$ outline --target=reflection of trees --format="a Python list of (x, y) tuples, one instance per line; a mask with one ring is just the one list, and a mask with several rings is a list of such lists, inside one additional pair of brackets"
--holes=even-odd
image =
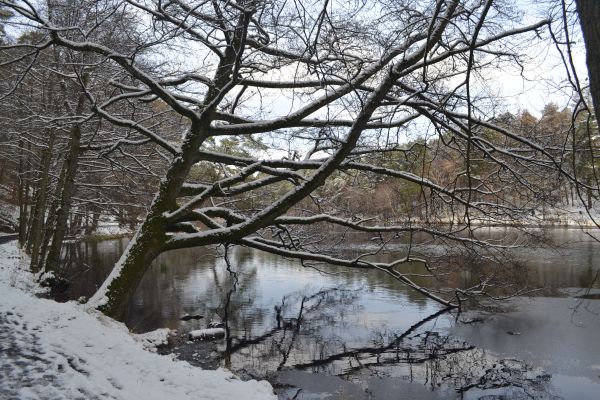
[(86, 240), (79, 242), (72, 242), (65, 244), (62, 254), (60, 271), (69, 283), (69, 285), (64, 292), (56, 293), (53, 297), (60, 301), (72, 300), (77, 299), (82, 296), (88, 297), (92, 295), (103, 281), (114, 265), (115, 261), (123, 251), (128, 239), (116, 239), (114, 240)]
[[(489, 391), (495, 388), (532, 393), (534, 397), (547, 390), (548, 376), (532, 370), (524, 364), (513, 360), (499, 360), (476, 348), (429, 330), (444, 310), (428, 316), (404, 331), (399, 332), (356, 325), (356, 316), (361, 314), (362, 290), (343, 289), (344, 285), (355, 288), (363, 284), (363, 290), (383, 288), (404, 294), (411, 303), (427, 304), (425, 300), (397, 285), (395, 281), (382, 274), (359, 274), (341, 269), (336, 281), (339, 287), (299, 291), (285, 294), (275, 300), (276, 304), (264, 302), (259, 273), (260, 265), (276, 262), (300, 270), (300, 266), (266, 254), (242, 248), (228, 252), (228, 259), (215, 257), (213, 249), (189, 249), (161, 255), (140, 286), (130, 308), (129, 326), (142, 331), (166, 326), (174, 328), (195, 329), (204, 327), (215, 316), (225, 324), (226, 336), (224, 342), (197, 344), (208, 348), (206, 354), (216, 350), (222, 364), (242, 375), (264, 378), (273, 370), (296, 369), (338, 376), (353, 382), (365, 382), (375, 376), (414, 382), (435, 388), (438, 384), (456, 388), (461, 393), (477, 390)], [(87, 242), (73, 253), (72, 263), (84, 262), (92, 266), (81, 281), (93, 285), (101, 279), (102, 264), (109, 266), (124, 243), (108, 242)], [(185, 312), (206, 316), (203, 320), (184, 323), (178, 320)], [(199, 349), (190, 345), (188, 357)], [(335, 266), (329, 272), (338, 272)]]
[[(244, 358), (245, 350), (252, 349), (254, 356), (260, 358), (263, 366), (269, 369), (281, 369), (289, 365), (290, 361), (304, 356), (306, 347), (311, 341), (315, 343), (324, 343), (319, 327), (336, 325), (335, 315), (339, 315), (339, 308), (351, 305), (358, 297), (360, 293), (356, 290), (347, 290), (335, 288), (330, 288), (318, 291), (312, 294), (293, 293), (282, 298), (281, 303), (275, 306), (272, 316), (272, 327), (259, 336), (249, 337), (227, 337), (225, 347), (222, 352), (222, 356), (227, 364), (236, 364), (233, 359), (239, 362), (240, 355)], [(230, 313), (223, 310), (221, 315), (230, 315)], [(224, 321), (226, 326), (231, 325), (231, 321)], [(231, 290), (236, 291), (236, 285), (232, 285)], [(254, 351), (258, 349), (258, 354)]]
[[(344, 359), (351, 359), (356, 360), (357, 364), (348, 368), (338, 375), (349, 376), (354, 372), (363, 368), (403, 362), (410, 362), (408, 363), (423, 361), (416, 358), (412, 349), (407, 349), (402, 346), (403, 341), (425, 324), (450, 311), (450, 309), (446, 308), (428, 316), (415, 324), (401, 334), (396, 336), (387, 344), (383, 344), (381, 339), (373, 341), (378, 345), (358, 348), (330, 355), (329, 356), (306, 363), (297, 364), (292, 367), (305, 370), (309, 369), (315, 373), (322, 367)], [(448, 354), (455, 352), (468, 350), (474, 347), (465, 345), (464, 347), (448, 348), (443, 350)], [(438, 337), (437, 333), (428, 331), (424, 342), (425, 346), (430, 337)]]
[[(145, 331), (165, 327), (188, 330), (204, 328), (207, 323), (214, 319), (229, 322), (227, 328), (234, 327), (238, 330), (247, 330), (251, 336), (253, 324), (264, 318), (264, 312), (254, 304), (261, 297), (256, 288), (257, 281), (256, 272), (257, 266), (237, 254), (232, 255), (233, 264), (240, 266), (240, 272), (236, 279), (227, 271), (225, 261), (211, 248), (178, 250), (174, 252), (161, 254), (143, 279), (129, 305), (127, 324), (134, 329)], [(179, 318), (186, 314), (201, 314), (205, 319), (182, 323)], [(250, 317), (243, 311), (251, 308), (253, 312)]]
[[(224, 346), (220, 350), (220, 356), (227, 367), (247, 376), (263, 378), (275, 370), (292, 369), (335, 375), (354, 382), (365, 382), (367, 378), (378, 377), (398, 378), (429, 386), (434, 389), (441, 385), (454, 387), (459, 395), (475, 389), (486, 391), (498, 389), (522, 396), (541, 399), (548, 395), (548, 384), (550, 376), (540, 371), (533, 370), (523, 362), (496, 358), (479, 349), (438, 332), (425, 329), (426, 325), (450, 310), (444, 309), (428, 316), (400, 333), (371, 331), (367, 340), (371, 345), (352, 347), (347, 345), (345, 335), (352, 331), (337, 317), (347, 308), (355, 306), (360, 293), (354, 290), (331, 288), (309, 293), (296, 293), (284, 296), (271, 315), (271, 327), (259, 335), (251, 337), (235, 337), (228, 328)], [(233, 315), (226, 308), (234, 306), (232, 302), (225, 302), (220, 314), (224, 316)], [(235, 284), (230, 287), (229, 300), (237, 288)], [(341, 335), (335, 335), (337, 328), (344, 329)], [(224, 321), (228, 327), (231, 321)]]

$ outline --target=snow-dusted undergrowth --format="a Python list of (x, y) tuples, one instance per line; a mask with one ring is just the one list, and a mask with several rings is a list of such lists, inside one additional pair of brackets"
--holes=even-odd
[(26, 271), (27, 262), (14, 241), (0, 245), (0, 355), (0, 398), (37, 399), (145, 399), (170, 400), (201, 399), (276, 399), (268, 382), (249, 381), (243, 382), (226, 370), (206, 371), (174, 359), (144, 350), (142, 343), (135, 340), (124, 325), (95, 312), (85, 311), (83, 307), (73, 302), (63, 304), (35, 297), (33, 293), (38, 290), (33, 276)]

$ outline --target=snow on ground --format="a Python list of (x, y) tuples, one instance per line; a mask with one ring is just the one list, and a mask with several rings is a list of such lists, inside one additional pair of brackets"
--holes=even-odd
[(26, 272), (27, 258), (20, 253), (15, 241), (0, 244), (0, 399), (149, 399), (166, 400), (206, 399), (276, 399), (270, 384), (264, 381), (241, 381), (228, 371), (221, 369), (214, 371), (202, 370), (187, 363), (146, 351), (140, 342), (135, 340), (124, 325), (95, 312), (85, 311), (83, 307), (74, 302), (60, 303), (36, 297), (31, 293), (39, 289), (32, 274)]
[[(18, 224), (18, 214), (19, 208), (12, 205), (4, 202), (0, 200), (0, 233), (11, 232), (15, 230)], [(3, 193), (2, 185), (0, 185), (0, 199), (2, 196), (2, 191)]]
[(140, 334), (131, 334), (134, 339), (138, 342), (141, 343), (144, 349), (154, 352), (160, 346), (167, 345), (169, 341), (169, 337), (177, 333), (177, 331), (166, 328), (162, 328), (154, 331), (149, 332)]
[(131, 234), (132, 230), (126, 228), (121, 226), (115, 221), (100, 221), (94, 235), (102, 236), (125, 235)]
[(577, 227), (588, 228), (595, 228), (597, 222), (600, 222), (600, 213), (596, 206), (588, 211), (583, 205), (572, 206), (566, 206), (549, 208), (542, 217), (542, 221), (551, 225)]

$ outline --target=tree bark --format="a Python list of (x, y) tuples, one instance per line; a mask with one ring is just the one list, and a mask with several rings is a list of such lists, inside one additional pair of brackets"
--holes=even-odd
[(600, 1), (596, 0), (576, 0), (577, 10), (582, 30), (586, 48), (586, 61), (590, 84), (590, 92), (597, 121), (600, 121)]

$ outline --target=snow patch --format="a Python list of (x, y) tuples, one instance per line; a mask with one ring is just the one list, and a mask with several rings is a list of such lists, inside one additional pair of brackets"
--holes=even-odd
[(167, 345), (170, 337), (175, 335), (177, 332), (167, 328), (161, 328), (156, 330), (141, 334), (133, 334), (133, 339), (142, 344), (145, 349), (151, 351), (156, 351), (156, 348), (162, 346)]
[(34, 294), (41, 294), (46, 293), (48, 289), (40, 287), (38, 283), (39, 275), (29, 272), (30, 259), (18, 246), (18, 242), (14, 240), (6, 243), (0, 244), (0, 287), (8, 286)]
[(52, 280), (56, 278), (55, 273), (52, 271), (46, 271), (41, 274), (38, 279), (39, 282), (44, 282)]
[(206, 329), (202, 329), (191, 331), (189, 332), (188, 336), (190, 340), (203, 340), (217, 338), (224, 337), (226, 332), (223, 328), (208, 328)]

